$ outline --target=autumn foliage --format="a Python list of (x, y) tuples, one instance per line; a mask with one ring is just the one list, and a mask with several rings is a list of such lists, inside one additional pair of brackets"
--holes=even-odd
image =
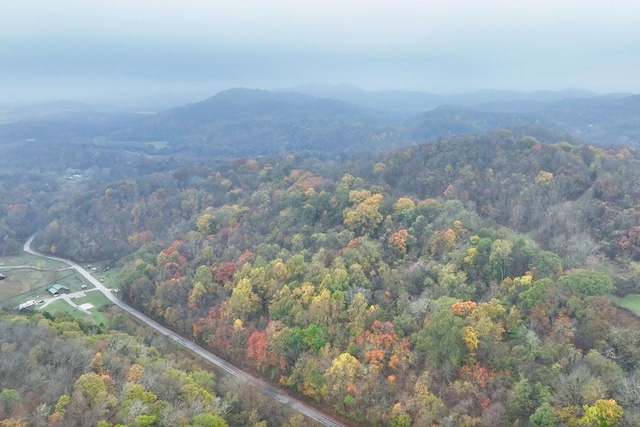
[[(640, 199), (640, 167), (632, 150), (596, 148), (571, 144), (554, 135), (502, 129), (492, 134), (453, 138), (344, 161), (315, 159), (312, 152), (299, 156), (247, 159), (180, 172), (177, 188), (134, 189), (130, 182), (112, 188), (102, 206), (117, 203), (122, 217), (131, 216), (123, 242), (137, 251), (121, 264), (123, 295), (150, 315), (237, 364), (251, 368), (269, 380), (335, 410), (359, 425), (575, 425), (596, 419), (612, 398), (632, 425), (640, 420), (632, 396), (639, 383), (634, 375), (640, 360), (637, 319), (610, 303), (610, 294), (640, 293), (640, 241), (635, 201)], [(42, 245), (64, 252), (69, 247), (62, 218), (49, 220)], [(13, 212), (16, 224), (25, 218)]]

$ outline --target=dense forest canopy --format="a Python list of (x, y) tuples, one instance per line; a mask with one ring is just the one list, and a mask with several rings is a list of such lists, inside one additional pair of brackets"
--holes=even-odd
[[(430, 142), (352, 156), (327, 154), (340, 146), (330, 146), (328, 151), (283, 149), (229, 160), (133, 151), (131, 145), (85, 146), (95, 159), (73, 158), (72, 150), (60, 156), (94, 166), (24, 173), (10, 167), (2, 170), (0, 233), (3, 254), (17, 252), (26, 238), (37, 230), (35, 244), (39, 250), (85, 262), (104, 261), (117, 267), (124, 299), (159, 321), (239, 365), (359, 425), (386, 426), (431, 425), (637, 425), (640, 420), (640, 319), (611, 303), (611, 296), (640, 292), (640, 210), (640, 165), (637, 150), (630, 146), (600, 147), (578, 143), (568, 133), (511, 123), (514, 127), (481, 134), (441, 138)], [(139, 393), (138, 414), (160, 419), (164, 408), (187, 405), (151, 389), (122, 382), (106, 383), (94, 353), (84, 351), (65, 393), (74, 403), (77, 381), (87, 382), (117, 399), (86, 414), (96, 421), (145, 425), (123, 408), (130, 393)], [(23, 417), (24, 391), (3, 379), (4, 413), (15, 418)], [(368, 139), (372, 134), (366, 110), (347, 110), (359, 114)], [(303, 97), (285, 97), (289, 111), (310, 100)], [(35, 317), (29, 321), (53, 328), (60, 320)], [(181, 417), (181, 425), (197, 425), (194, 410)], [(42, 426), (60, 411), (43, 408)], [(95, 343), (104, 358), (109, 345)], [(180, 109), (162, 117), (180, 117)], [(26, 328), (19, 321), (6, 328)], [(34, 396), (30, 408), (44, 401)], [(316, 124), (327, 130), (324, 118)], [(317, 142), (332, 137), (323, 133)], [(182, 375), (186, 387), (190, 373)]]
[(107, 331), (89, 322), (74, 320), (71, 316), (58, 313), (55, 317), (46, 313), (0, 319), (0, 326), (3, 332), (0, 336), (0, 425), (17, 427), (36, 426), (82, 427), (89, 426), (177, 426), (212, 427), (248, 426), (265, 427), (264, 417), (290, 427), (300, 425), (301, 417), (278, 408), (258, 391), (240, 382), (226, 378), (220, 379), (206, 366), (183, 353), (176, 353), (169, 343), (130, 322), (123, 313), (106, 313), (120, 331)]

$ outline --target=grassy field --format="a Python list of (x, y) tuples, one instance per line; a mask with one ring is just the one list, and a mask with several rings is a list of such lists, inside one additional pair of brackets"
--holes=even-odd
[[(52, 284), (57, 283), (67, 286), (72, 293), (81, 291), (94, 289), (94, 286), (78, 273), (66, 264), (31, 255), (25, 253), (19, 256), (0, 257), (0, 270), (7, 279), (0, 281), (0, 307), (13, 307), (31, 299), (40, 299), (47, 300), (51, 298), (47, 291)], [(89, 309), (90, 315), (72, 306), (62, 299), (53, 302), (43, 309), (51, 313), (62, 311), (74, 317), (87, 320), (92, 319), (97, 324), (108, 324), (107, 317), (98, 309), (109, 303), (108, 299), (98, 291), (87, 292), (85, 296), (74, 299), (74, 304), (81, 305), (87, 303), (93, 304), (93, 308)], [(117, 288), (116, 272), (112, 269), (105, 271), (98, 263), (96, 272), (90, 270), (91, 274), (110, 288)]]
[(85, 297), (78, 297), (74, 299), (74, 303), (78, 305), (83, 305), (81, 304), (89, 303), (93, 305), (94, 309), (89, 310), (91, 311), (109, 303), (109, 301), (101, 292), (97, 291), (93, 291), (91, 292), (87, 292)]
[[(0, 270), (7, 278), (0, 282), (0, 302), (14, 296), (27, 293), (44, 293), (48, 284), (54, 283), (55, 279), (69, 273), (67, 271), (55, 272), (57, 268), (66, 268), (65, 264), (25, 254), (22, 256), (0, 257)], [(33, 268), (18, 268), (24, 266), (29, 266)]]
[(104, 281), (103, 284), (109, 288), (120, 288), (120, 282), (116, 280), (118, 271), (113, 269), (103, 274)]
[[(72, 292), (81, 290), (83, 284), (89, 289), (94, 287), (74, 270), (66, 269), (68, 265), (58, 262), (25, 254), (21, 256), (0, 257), (0, 271), (6, 276), (5, 280), (0, 281), (0, 304), (17, 305), (38, 295), (40, 299), (46, 296), (48, 287), (55, 283), (63, 284), (69, 287)], [(31, 268), (19, 268), (27, 265)], [(65, 270), (55, 271), (61, 268)]]
[(48, 311), (50, 313), (54, 313), (58, 311), (62, 311), (68, 314), (74, 318), (78, 318), (87, 319), (93, 317), (81, 311), (70, 305), (63, 299), (59, 299), (59, 300), (49, 304), (44, 309), (44, 311)]
[(0, 270), (10, 269), (11, 266), (22, 265), (36, 266), (36, 267), (44, 269), (53, 269), (67, 266), (66, 264), (24, 253), (19, 256), (12, 256), (0, 257)]
[(624, 297), (623, 298), (611, 295), (609, 297), (613, 303), (621, 307), (628, 309), (634, 313), (638, 316), (640, 316), (640, 294), (631, 294)]
[(82, 290), (82, 286), (85, 285), (87, 290), (95, 288), (94, 285), (89, 282), (85, 279), (78, 273), (74, 270), (69, 270), (65, 276), (60, 278), (59, 283), (63, 284), (67, 286), (71, 289), (71, 292)]
[(99, 311), (99, 308), (109, 303), (108, 299), (101, 293), (97, 291), (87, 292), (85, 297), (78, 297), (73, 300), (74, 304), (81, 305), (87, 303), (93, 304), (93, 308), (87, 310), (92, 314), (89, 315), (67, 303), (65, 300), (61, 299), (50, 304), (43, 309), (53, 314), (57, 311), (62, 311), (68, 314), (74, 318), (93, 319), (96, 324), (108, 324), (108, 320), (103, 313)]
[(106, 271), (101, 269), (95, 272), (89, 271), (94, 278), (100, 281), (108, 288), (119, 288), (119, 282), (115, 279), (117, 279), (117, 270), (113, 269)]
[(48, 305), (44, 310), (50, 313), (55, 313), (59, 311), (62, 311), (68, 314), (75, 319), (80, 318), (86, 320), (92, 319), (96, 324), (101, 324), (107, 325), (108, 321), (104, 314), (100, 312), (95, 308), (90, 309), (91, 315), (85, 313), (68, 304), (66, 301), (61, 299)]
[(28, 269), (22, 269), (8, 270), (4, 269), (0, 270), (6, 276), (5, 280), (0, 281), (0, 301), (22, 294), (31, 293), (42, 293), (46, 292), (46, 287), (51, 281), (50, 272)]

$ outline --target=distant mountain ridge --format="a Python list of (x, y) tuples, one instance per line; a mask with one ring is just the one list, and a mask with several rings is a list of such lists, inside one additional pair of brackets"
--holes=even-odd
[[(623, 143), (640, 146), (640, 95), (616, 94), (597, 96), (592, 92), (576, 89), (556, 92), (540, 91), (527, 94), (514, 91), (484, 91), (443, 97), (426, 93), (398, 91), (367, 92), (349, 85), (330, 87), (336, 95), (347, 93), (360, 104), (326, 97), (316, 97), (302, 93), (240, 88), (223, 91), (205, 100), (158, 112), (145, 114), (102, 112), (90, 106), (62, 103), (51, 106), (59, 112), (49, 116), (21, 120), (0, 126), (0, 142), (14, 142), (30, 140), (62, 142), (71, 141), (96, 144), (110, 148), (119, 146), (153, 155), (178, 154), (191, 157), (211, 156), (223, 158), (256, 156), (304, 151), (334, 155), (347, 155), (410, 145), (453, 135), (486, 133), (499, 128), (536, 127), (564, 133), (590, 143), (603, 144)], [(74, 114), (73, 108), (85, 109)], [(449, 104), (435, 104), (449, 99)], [(430, 109), (418, 109), (422, 105)], [(411, 109), (419, 113), (409, 114)]]
[(445, 137), (458, 134), (476, 133), (484, 133), (500, 128), (509, 128), (521, 126), (536, 126), (566, 133), (574, 137), (596, 144), (609, 144), (622, 143), (634, 145), (640, 144), (640, 124), (637, 119), (640, 115), (640, 94), (625, 97), (611, 96), (601, 96), (589, 98), (570, 98), (547, 104), (534, 111), (506, 112), (496, 111), (486, 108), (443, 106), (416, 116), (408, 121), (413, 138), (428, 140), (438, 137)]
[(287, 89), (278, 89), (273, 92), (295, 92), (321, 98), (328, 98), (335, 99), (350, 103), (380, 110), (384, 110), (407, 114), (412, 114), (437, 107), (442, 103), (442, 97), (428, 92), (395, 90), (371, 91), (367, 91), (352, 85), (346, 84), (333, 85), (313, 84), (294, 87)]
[(445, 105), (472, 107), (488, 104), (494, 104), (493, 111), (508, 112), (519, 112), (524, 104), (528, 104), (530, 109), (569, 98), (588, 98), (599, 97), (597, 93), (588, 90), (576, 88), (557, 91), (541, 90), (527, 93), (513, 90), (483, 90), (442, 95), (419, 91), (391, 90), (368, 91), (349, 84), (328, 85), (324, 84), (308, 84), (285, 89), (278, 89), (274, 92), (295, 92), (318, 97), (330, 98), (382, 110), (392, 111), (402, 115), (413, 115)]

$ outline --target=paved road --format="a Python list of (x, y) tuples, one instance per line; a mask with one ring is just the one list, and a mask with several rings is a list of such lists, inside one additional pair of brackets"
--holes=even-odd
[(192, 351), (232, 375), (242, 379), (258, 387), (261, 391), (306, 416), (326, 426), (333, 427), (347, 427), (346, 425), (308, 405), (283, 393), (278, 389), (257, 378), (241, 370), (191, 341), (175, 333), (134, 308), (126, 304), (118, 298), (107, 288), (82, 267), (73, 261), (58, 257), (41, 254), (31, 249), (33, 235), (24, 245), (24, 251), (31, 254), (65, 263), (74, 269), (91, 283), (113, 303), (123, 310), (145, 323), (157, 331)]

